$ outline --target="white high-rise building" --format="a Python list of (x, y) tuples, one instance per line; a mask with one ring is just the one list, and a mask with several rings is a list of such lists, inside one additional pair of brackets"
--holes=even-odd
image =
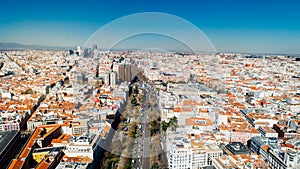
[(81, 47), (79, 46), (77, 46), (77, 50), (79, 57), (81, 54)]
[(99, 53), (98, 49), (94, 49), (93, 52), (94, 57), (95, 59), (99, 57)]
[(114, 71), (110, 72), (110, 85), (116, 85), (117, 83), (117, 76), (116, 72), (112, 72)]
[(108, 72), (107, 71), (104, 75), (104, 83), (109, 85), (110, 83), (110, 73)]

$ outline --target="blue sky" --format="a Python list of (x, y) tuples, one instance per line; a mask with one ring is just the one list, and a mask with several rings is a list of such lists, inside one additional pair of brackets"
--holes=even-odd
[(267, 0), (209, 0), (205, 1), (199, 0), (186, 0), (182, 1), (172, 0), (137, 0), (85, 1), (33, 0), (1, 0), (0, 19), (0, 42), (15, 42), (25, 44), (32, 44), (70, 46), (83, 45), (88, 38), (96, 31), (104, 25), (120, 17), (135, 13), (144, 12), (160, 12), (172, 14), (187, 20), (195, 25), (205, 33), (212, 42), (218, 51), (278, 53), (300, 53), (300, 15), (299, 10), (300, 2), (296, 0), (275, 1)]

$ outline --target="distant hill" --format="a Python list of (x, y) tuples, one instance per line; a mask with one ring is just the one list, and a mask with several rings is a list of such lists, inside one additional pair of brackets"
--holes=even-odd
[(27, 45), (16, 43), (0, 43), (0, 50), (23, 50), (27, 49), (44, 50), (66, 50), (74, 48), (75, 47), (67, 47), (51, 46), (35, 45)]

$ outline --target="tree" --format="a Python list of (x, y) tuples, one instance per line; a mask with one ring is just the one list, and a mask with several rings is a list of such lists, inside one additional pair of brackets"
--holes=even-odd
[(128, 136), (133, 137), (131, 138), (135, 138), (137, 133), (137, 126), (136, 122), (134, 122), (130, 124), (130, 130), (128, 132)]
[(165, 122), (167, 121), (162, 121), (162, 130), (165, 131), (166, 131), (169, 126), (169, 123)]
[(135, 95), (139, 94), (139, 90), (136, 86), (135, 88), (134, 90), (134, 94), (137, 94)]
[(158, 163), (156, 163), (156, 162), (152, 164), (151, 169), (158, 169), (159, 168)]
[(176, 130), (178, 126), (178, 121), (176, 116), (175, 116), (172, 118), (171, 119), (169, 123), (169, 128), (170, 126), (172, 131), (176, 131)]
[(110, 159), (108, 162), (108, 164), (106, 168), (109, 169), (111, 169), (117, 165), (117, 164), (120, 160), (117, 156), (116, 158)]
[(153, 120), (152, 122), (151, 120), (150, 126), (150, 130), (151, 136), (155, 135), (158, 130), (158, 121), (157, 120)]
[(137, 104), (137, 100), (134, 96), (131, 100), (132, 107), (133, 106), (135, 106)]
[(172, 116), (174, 117), (170, 120), (173, 121), (174, 123), (178, 123), (178, 120), (176, 116)]

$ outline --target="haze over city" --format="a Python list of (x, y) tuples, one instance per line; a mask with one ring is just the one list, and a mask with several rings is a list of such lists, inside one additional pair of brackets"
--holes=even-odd
[[(0, 42), (12, 42), (33, 45), (65, 46), (70, 47), (72, 46), (83, 45), (88, 38), (101, 27), (118, 18), (135, 13), (146, 12), (159, 12), (166, 13), (180, 17), (190, 22), (203, 31), (216, 47), (217, 51), (222, 52), (270, 53), (295, 54), (299, 54), (300, 28), (298, 9), (299, 2), (295, 0), (281, 1), (277, 1), (265, 0), (267, 1), (251, 0), (242, 1), (236, 0), (222, 1), (217, 0), (207, 1), (173, 1), (169, 0), (165, 1), (115, 1), (110, 2), (100, 1), (60, 1), (56, 0), (52, 1), (38, 1), (34, 0), (30, 1), (4, 0), (1, 5), (0, 30)], [(161, 29), (175, 30), (171, 27), (165, 27)], [(134, 29), (131, 24), (130, 27), (121, 29)], [(188, 35), (188, 30), (184, 30)], [(144, 25), (136, 25), (141, 27)]]

